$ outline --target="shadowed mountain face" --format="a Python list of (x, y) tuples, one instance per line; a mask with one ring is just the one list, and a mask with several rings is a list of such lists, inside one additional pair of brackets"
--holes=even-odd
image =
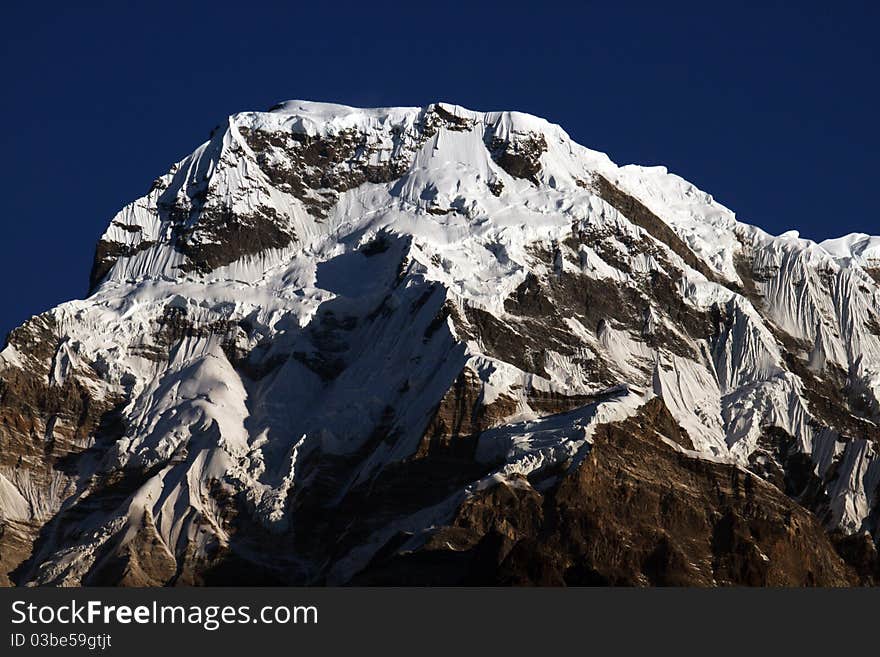
[(573, 143), (560, 127), (516, 112), (476, 113), (453, 105), (373, 110), (291, 100), (267, 112), (240, 113), (115, 217), (97, 247), (90, 298), (62, 304), (15, 329), (0, 356), (0, 582), (19, 585), (364, 584), (856, 585), (877, 583), (880, 502), (880, 238), (857, 234), (816, 245), (790, 232), (776, 238), (736, 220), (732, 212), (662, 167), (617, 166), (605, 156)]

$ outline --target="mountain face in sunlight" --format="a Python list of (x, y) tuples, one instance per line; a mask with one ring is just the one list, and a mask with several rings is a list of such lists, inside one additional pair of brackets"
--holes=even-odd
[(788, 233), (775, 237), (742, 222), (709, 195), (661, 167), (617, 166), (604, 155), (573, 143), (561, 127), (519, 112), (475, 112), (441, 102), (422, 108), (363, 109), (292, 100), (264, 112), (239, 113), (112, 219), (95, 252), (91, 294), (33, 318), (11, 333), (0, 360), (0, 577), (6, 585), (401, 584), (839, 585), (877, 582), (880, 503), (880, 238), (857, 234), (818, 244)]

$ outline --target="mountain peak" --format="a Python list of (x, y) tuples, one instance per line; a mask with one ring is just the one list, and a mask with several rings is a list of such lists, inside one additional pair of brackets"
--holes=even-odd
[[(425, 558), (438, 582), (525, 582), (541, 571), (554, 582), (805, 583), (863, 582), (833, 542), (868, 531), (876, 540), (880, 475), (880, 271), (874, 267), (879, 238), (857, 235), (821, 243), (768, 234), (739, 220), (713, 197), (662, 167), (618, 166), (603, 154), (578, 145), (558, 125), (518, 112), (474, 112), (453, 104), (365, 109), (307, 101), (285, 101), (268, 112), (241, 112), (115, 216), (97, 246), (90, 298), (62, 304), (15, 330), (0, 357), (1, 512), (15, 530), (2, 533), (19, 583), (228, 583), (243, 575), (274, 583), (421, 581)], [(573, 536), (567, 528), (590, 526), (599, 533)]]

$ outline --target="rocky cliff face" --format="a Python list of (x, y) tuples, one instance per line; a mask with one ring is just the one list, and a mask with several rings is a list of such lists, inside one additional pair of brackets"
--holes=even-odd
[(844, 585), (877, 582), (880, 503), (880, 239), (858, 234), (816, 245), (790, 232), (776, 238), (742, 222), (706, 194), (660, 167), (615, 166), (606, 156), (577, 145), (557, 126), (519, 112), (476, 113), (451, 105), (366, 110), (292, 100), (266, 112), (240, 113), (115, 217), (97, 247), (90, 298), (66, 303), (16, 328), (0, 356), (0, 576), (5, 584), (305, 584), (424, 583), (696, 585)]

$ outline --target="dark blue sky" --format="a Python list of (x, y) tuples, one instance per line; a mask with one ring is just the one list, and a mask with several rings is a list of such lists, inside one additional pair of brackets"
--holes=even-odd
[(0, 336), (29, 316), (62, 301), (84, 295), (95, 242), (117, 209), (145, 192), (154, 178), (208, 137), (211, 128), (235, 111), (266, 108), (281, 99), (298, 98), (362, 105), (421, 105), (440, 99), (480, 110), (519, 109), (561, 124), (579, 143), (605, 151), (618, 163), (663, 164), (708, 191), (747, 220), (775, 233), (794, 227), (814, 239), (855, 231), (878, 233), (874, 160), (878, 152), (878, 34), (880, 2), (760, 2), (756, 3), (668, 2), (397, 2), (187, 2), (39, 3), (18, 1), (4, 3), (0, 32), (3, 99), (0, 108), (3, 129), (0, 180), (3, 204), (0, 269)]

